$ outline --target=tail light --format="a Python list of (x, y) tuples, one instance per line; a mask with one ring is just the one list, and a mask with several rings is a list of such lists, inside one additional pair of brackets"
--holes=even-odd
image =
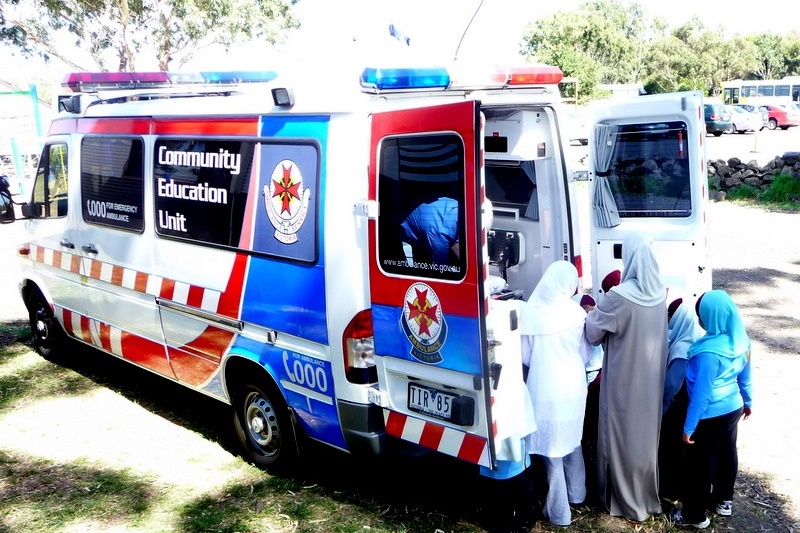
[(345, 329), (342, 340), (343, 344), (343, 353), (346, 377), (351, 383), (366, 384), (377, 382), (377, 368), (375, 363), (374, 338), (372, 323), (372, 313), (370, 309), (365, 309), (356, 314)]
[(578, 275), (579, 279), (583, 277), (583, 273), (582, 256), (578, 255), (576, 255), (573, 260), (573, 263), (576, 268)]

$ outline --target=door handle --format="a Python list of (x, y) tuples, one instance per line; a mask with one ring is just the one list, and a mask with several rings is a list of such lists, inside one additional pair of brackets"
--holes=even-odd
[(75, 245), (71, 242), (65, 238), (60, 241), (60, 246), (71, 249), (75, 249)]
[(90, 254), (98, 254), (98, 250), (96, 248), (93, 244), (90, 244), (82, 246), (82, 249), (85, 253)]

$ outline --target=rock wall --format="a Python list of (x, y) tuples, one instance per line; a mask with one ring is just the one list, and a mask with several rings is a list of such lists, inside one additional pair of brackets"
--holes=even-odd
[(740, 159), (736, 157), (731, 158), (726, 161), (721, 159), (708, 161), (708, 174), (710, 190), (710, 199), (715, 200), (723, 200), (727, 190), (742, 184), (750, 185), (758, 189), (765, 190), (769, 188), (775, 176), (781, 174), (788, 175), (800, 180), (800, 152), (786, 152), (781, 156), (777, 156), (763, 166), (759, 166), (755, 160), (745, 163)]

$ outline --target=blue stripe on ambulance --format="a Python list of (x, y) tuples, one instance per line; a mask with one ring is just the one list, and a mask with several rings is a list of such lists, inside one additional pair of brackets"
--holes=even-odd
[[(298, 253), (301, 261), (297, 262), (253, 256), (249, 265), (243, 301), (242, 318), (245, 322), (259, 324), (274, 330), (327, 346), (328, 339), (324, 258), (324, 202), (320, 201), (324, 196), (326, 180), (326, 153), (329, 116), (285, 117), (261, 117), (260, 136), (266, 139), (287, 139), (286, 146), (271, 147), (266, 143), (262, 145), (261, 172), (269, 172), (276, 161), (289, 158), (301, 167), (304, 182), (315, 187), (311, 208), (299, 239), (316, 237), (314, 252), (309, 260), (307, 243), (299, 241), (287, 247), (286, 257), (291, 258), (291, 253)], [(341, 448), (346, 448), (339, 421), (334, 394), (334, 384), (330, 361), (267, 344), (239, 336), (231, 351), (257, 361), (266, 368), (276, 380), (288, 404), (296, 413), (308, 436)], [(258, 218), (267, 216), (259, 211), (256, 216), (256, 229), (269, 226)], [(317, 143), (312, 155), (307, 149), (309, 139)]]
[[(478, 319), (454, 315), (445, 314), (444, 319), (447, 329), (446, 339), (438, 339), (444, 342), (438, 352), (441, 361), (431, 363), (439, 367), (475, 375), (481, 375), (482, 365), (480, 358), (480, 340), (476, 334), (479, 330)], [(421, 357), (415, 357), (413, 353), (414, 347), (402, 327), (402, 319), (403, 309), (399, 307), (383, 305), (373, 303), (372, 307), (376, 349), (378, 353), (387, 354), (419, 363)]]
[(240, 337), (233, 351), (244, 356), (258, 361), (275, 378), (284, 394), (288, 405), (292, 407), (309, 437), (343, 449), (347, 447), (342, 434), (334, 397), (334, 384), (330, 361), (325, 360), (266, 344), (256, 340)]

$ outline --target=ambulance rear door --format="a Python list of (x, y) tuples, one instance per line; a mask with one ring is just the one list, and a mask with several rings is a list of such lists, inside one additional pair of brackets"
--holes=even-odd
[(652, 237), (664, 284), (684, 296), (694, 297), (711, 288), (711, 269), (709, 261), (707, 223), (708, 190), (704, 138), (703, 98), (701, 92), (682, 92), (594, 102), (590, 108), (593, 126), (590, 132), (589, 176), (591, 181), (590, 196), (592, 283), (596, 297), (601, 291), (601, 282), (608, 273), (622, 269), (622, 243), (626, 235), (634, 231), (643, 231)]
[(370, 289), (379, 392), (372, 399), (382, 406), (388, 434), (487, 467), (492, 460), (490, 395), (494, 380), (489, 378), (492, 367), (486, 335), (486, 312), (488, 305), (483, 286), (486, 266), (485, 233), (481, 226), (480, 207), (484, 193), (481, 182), (481, 118), (477, 101), (452, 103), (372, 114), (369, 174), (369, 197), (373, 212), (369, 224)]

